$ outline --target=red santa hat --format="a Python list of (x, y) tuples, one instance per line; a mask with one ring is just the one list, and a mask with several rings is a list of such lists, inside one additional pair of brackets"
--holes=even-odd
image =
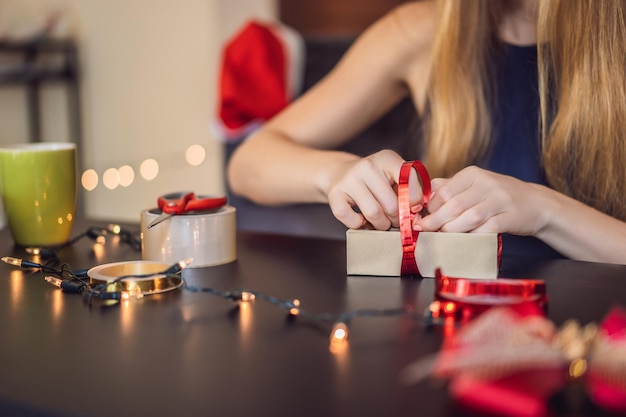
[(217, 117), (213, 126), (216, 134), (221, 140), (236, 141), (245, 137), (281, 110), (300, 93), (304, 67), (303, 40), (297, 32), (287, 26), (277, 23), (267, 23), (251, 20), (226, 43), (222, 52), (222, 62), (219, 78), (219, 99)]

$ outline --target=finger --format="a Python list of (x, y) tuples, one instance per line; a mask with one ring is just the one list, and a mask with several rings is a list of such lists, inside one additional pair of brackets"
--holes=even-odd
[[(410, 207), (413, 207), (424, 204), (424, 197), (421, 180), (418, 175), (415, 169), (411, 168), (409, 171), (409, 176), (407, 180), (409, 199), (409, 203)], [(400, 180), (400, 173), (401, 169), (399, 169), (395, 177), (395, 181), (399, 184)]]
[[(358, 201), (358, 207), (365, 216), (368, 221), (376, 223), (380, 222), (381, 226), (387, 223), (376, 218), (381, 215), (390, 221), (390, 225), (398, 226), (398, 199), (393, 187), (385, 177), (377, 176), (370, 180), (366, 185), (369, 192), (377, 204), (375, 206), (368, 195), (354, 195), (355, 201)], [(368, 203), (368, 207), (363, 205)]]
[(357, 229), (362, 227), (366, 222), (365, 218), (362, 214), (358, 213), (353, 209), (354, 203), (346, 194), (342, 193), (329, 195), (329, 205), (334, 216), (347, 227), (351, 229)]
[(498, 211), (497, 207), (493, 203), (486, 199), (469, 208), (457, 217), (441, 226), (440, 230), (444, 232), (502, 232), (499, 224), (503, 224), (499, 221), (506, 213), (503, 211)]
[[(492, 216), (486, 221), (481, 225), (473, 230), (471, 232), (478, 233), (499, 233), (512, 232), (505, 226), (514, 223), (514, 219), (515, 215), (510, 212), (502, 212)], [(518, 234), (524, 235), (529, 234), (521, 232)], [(517, 234), (517, 231), (514, 232)]]
[(434, 206), (433, 205), (433, 201), (439, 189), (440, 189), (446, 185), (449, 181), (449, 179), (443, 178), (436, 178), (431, 180), (431, 193), (428, 204), (429, 208), (433, 206), (433, 211), (436, 210), (437, 206), (437, 201), (435, 201)]
[(447, 178), (435, 178), (431, 180), (431, 187), (432, 191), (430, 192), (433, 194), (444, 185), (448, 183), (451, 180)]
[(444, 232), (470, 232), (475, 231), (483, 226), (487, 227), (488, 224), (493, 217), (498, 215), (500, 213), (494, 213), (489, 205), (485, 202), (480, 203), (471, 207), (464, 211), (458, 216), (452, 220), (441, 226), (440, 230)]
[(434, 179), (431, 183), (433, 191), (428, 206), (429, 212), (435, 212), (448, 201), (458, 195), (469, 189), (474, 182), (476, 173), (474, 167), (469, 167), (461, 171), (450, 179)]
[[(388, 179), (393, 189), (397, 192), (397, 186), (400, 181), (401, 168), (406, 161), (395, 152), (387, 150), (384, 150), (374, 155), (379, 157), (378, 162), (382, 168), (385, 175)], [(423, 203), (422, 189), (418, 180), (418, 176), (415, 169), (410, 169), (408, 184), (409, 186), (409, 191), (410, 205), (413, 206)]]
[(501, 233), (497, 224), (500, 223), (498, 220), (502, 215), (497, 215), (484, 222), (483, 224), (472, 230), (469, 232), (476, 233)]
[(397, 186), (400, 168), (405, 161), (396, 153), (389, 150), (383, 150), (366, 158), (358, 164), (357, 168), (359, 178), (366, 179), (366, 186), (370, 194), (373, 195), (378, 204), (374, 204), (366, 194), (359, 194), (354, 188), (350, 188), (349, 192), (357, 203), (360, 211), (366, 213), (366, 218), (378, 226), (379, 230), (388, 222), (380, 217), (381, 209), (387, 219), (395, 226), (399, 225), (398, 218), (398, 209)]
[(467, 227), (476, 227), (486, 221), (482, 216), (483, 211), (477, 210), (475, 207), (483, 202), (484, 197), (474, 193), (464, 192), (446, 201), (440, 206), (434, 210), (429, 206), (430, 214), (415, 223), (425, 231), (448, 231), (463, 232), (468, 231)]
[[(358, 209), (365, 219), (367, 221), (377, 230), (387, 230), (391, 225), (391, 220), (387, 214), (381, 202), (381, 198), (376, 196), (369, 188), (365, 187), (352, 192), (352, 197)], [(388, 189), (391, 196), (387, 196), (394, 201), (395, 197), (390, 186), (386, 183), (386, 189)], [(385, 194), (383, 190), (378, 190), (380, 194)]]

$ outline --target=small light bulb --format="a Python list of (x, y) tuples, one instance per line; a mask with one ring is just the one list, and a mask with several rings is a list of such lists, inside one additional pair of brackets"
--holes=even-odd
[(121, 292), (121, 300), (136, 300), (140, 299), (144, 297), (144, 295), (140, 288), (138, 286), (134, 286), (129, 289), (129, 290)]
[(49, 283), (55, 286), (60, 288), (63, 280), (56, 277), (50, 276), (45, 276), (45, 278), (44, 279)]
[(27, 253), (34, 255), (40, 255), (41, 253), (41, 249), (37, 247), (29, 247), (25, 249)]
[(348, 336), (348, 329), (345, 323), (341, 322), (334, 324), (332, 331), (331, 332), (331, 343), (338, 343), (346, 341)]
[(189, 258), (181, 261), (179, 261), (179, 263), (181, 270), (185, 268), (193, 262), (193, 258)]
[(299, 299), (294, 299), (291, 304), (292, 304), (293, 307), (290, 308), (289, 313), (289, 314), (293, 316), (298, 316), (296, 315), (300, 314), (300, 309), (298, 308), (301, 304), (301, 303)]
[(108, 230), (114, 234), (119, 235), (121, 232), (121, 226), (117, 224), (109, 224), (107, 228)]
[(22, 268), (41, 268), (41, 265), (37, 263), (30, 261), (12, 257), (2, 257), (1, 260), (6, 263), (15, 266)]
[(11, 265), (20, 267), (21, 265), (21, 259), (17, 258), (9, 257), (1, 257), (2, 261), (6, 263)]
[(442, 306), (440, 301), (435, 300), (429, 304), (428, 311), (431, 318), (436, 319), (441, 315), (442, 310)]
[(182, 260), (174, 264), (168, 268), (162, 273), (166, 274), (176, 274), (185, 269), (188, 265), (192, 263), (193, 259), (194, 258), (187, 258), (189, 259)]
[(582, 358), (577, 359), (573, 360), (569, 367), (569, 376), (575, 379), (581, 378), (587, 370), (588, 365), (586, 359)]
[(430, 312), (432, 313), (436, 313), (440, 311), (441, 305), (440, 301), (434, 301), (430, 303), (429, 308)]
[(443, 303), (443, 309), (446, 314), (451, 314), (455, 312), (456, 310), (456, 303), (451, 301), (450, 301)]
[(244, 302), (249, 302), (254, 301), (256, 297), (254, 293), (243, 291), (241, 294), (241, 301)]

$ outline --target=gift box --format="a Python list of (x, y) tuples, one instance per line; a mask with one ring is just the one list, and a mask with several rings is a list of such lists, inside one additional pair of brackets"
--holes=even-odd
[(500, 262), (501, 248), (501, 237), (495, 233), (469, 233), (419, 232), (411, 230), (415, 214), (409, 204), (409, 179), (412, 169), (416, 171), (421, 186), (423, 197), (422, 206), (425, 211), (431, 194), (430, 178), (426, 169), (420, 161), (406, 161), (401, 168), (398, 185), (398, 200), (400, 228), (386, 231), (363, 229), (346, 231), (347, 257), (347, 275), (395, 276), (418, 275), (425, 277), (434, 277), (437, 269), (446, 275), (464, 278), (497, 279)]
[[(447, 275), (468, 278), (493, 279), (497, 278), (499, 267), (500, 239), (497, 233), (465, 233), (421, 232), (416, 240), (414, 254), (419, 274), (424, 277), (434, 277), (437, 268)], [(402, 276), (401, 270), (403, 253), (401, 234), (399, 228), (386, 231), (372, 230), (348, 230), (346, 234), (347, 256), (347, 275), (392, 276)]]

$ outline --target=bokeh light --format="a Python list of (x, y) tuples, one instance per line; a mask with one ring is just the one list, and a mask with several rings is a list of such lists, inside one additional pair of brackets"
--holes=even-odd
[(186, 151), (185, 157), (188, 164), (192, 166), (198, 166), (204, 162), (206, 156), (206, 152), (204, 148), (200, 145), (191, 145)]
[(135, 175), (134, 171), (132, 167), (128, 165), (123, 165), (125, 166), (120, 167), (118, 171), (119, 173), (120, 185), (123, 187), (127, 187), (131, 185), (133, 183)]
[(97, 186), (99, 182), (98, 175), (96, 171), (92, 169), (87, 169), (89, 170), (84, 171), (81, 178), (81, 184), (85, 190), (90, 191), (94, 190)]
[(159, 170), (159, 166), (156, 160), (152, 159), (146, 159), (141, 163), (140, 168), (140, 174), (145, 180), (150, 181), (154, 179), (158, 174)]
[(114, 168), (109, 168), (104, 172), (102, 180), (105, 187), (111, 190), (117, 188), (120, 184), (120, 175), (118, 170)]

